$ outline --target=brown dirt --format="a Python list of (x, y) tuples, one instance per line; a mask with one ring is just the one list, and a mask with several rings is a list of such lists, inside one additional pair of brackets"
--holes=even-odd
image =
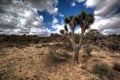
[[(20, 49), (15, 47), (9, 48), (11, 47), (5, 48), (4, 47), (1, 51), (0, 49), (0, 54), (4, 54), (2, 55), (0, 55), (0, 80), (90, 80), (90, 78), (98, 78), (96, 75), (92, 74), (92, 70), (91, 72), (92, 66), (96, 63), (100, 62), (104, 62), (106, 63), (112, 67), (114, 62), (120, 62), (120, 53), (116, 52), (112, 53), (108, 51), (98, 50), (93, 50), (92, 52), (92, 56), (90, 57), (82, 57), (83, 53), (82, 49), (80, 52), (81, 53), (79, 57), (80, 64), (75, 64), (72, 58), (69, 60), (65, 62), (57, 63), (53, 63), (47, 60), (50, 60), (48, 59), (47, 59), (47, 55), (49, 52), (49, 47), (36, 48), (36, 45), (34, 44), (32, 44), (28, 47), (22, 48)], [(120, 72), (116, 72), (116, 71), (114, 72), (118, 75), (117, 76), (115, 79), (115, 80), (119, 80), (120, 78)], [(62, 51), (59, 47), (57, 50), (57, 52), (62, 52), (63, 50)], [(70, 55), (73, 56), (73, 52), (69, 52)]]

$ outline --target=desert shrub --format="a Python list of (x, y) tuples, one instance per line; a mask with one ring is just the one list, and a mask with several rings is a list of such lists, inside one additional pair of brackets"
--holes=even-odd
[(34, 42), (34, 43), (38, 44), (36, 43), (39, 43), (40, 40), (39, 39), (35, 39)]
[(71, 56), (66, 52), (61, 53), (63, 54), (58, 53), (53, 50), (49, 50), (48, 57), (49, 60), (53, 62), (59, 63), (60, 62), (68, 61)]
[(43, 43), (45, 44), (40, 43), (42, 44), (38, 44), (37, 43), (36, 48), (48, 47), (50, 45), (48, 44)]
[(72, 46), (70, 45), (72, 45), (69, 39), (65, 38), (63, 41), (63, 46), (66, 50), (71, 51), (73, 50)]
[(115, 62), (113, 66), (113, 70), (114, 69), (120, 72), (120, 64)]
[(95, 29), (92, 29), (88, 30), (88, 32), (86, 32), (84, 40), (85, 43), (93, 43), (97, 40), (101, 39), (103, 35), (97, 30)]
[(86, 45), (83, 49), (84, 52), (86, 56), (90, 57), (91, 55), (91, 53), (93, 49), (90, 45)]
[(71, 57), (67, 52), (63, 52), (63, 54), (61, 56), (65, 58), (65, 60), (69, 60)]
[(80, 35), (78, 34), (74, 34), (75, 36), (75, 40), (77, 44), (79, 43)]
[(0, 58), (2, 56), (6, 56), (6, 54), (4, 53), (0, 53)]
[(108, 80), (113, 80), (114, 78), (114, 73), (113, 75), (112, 71), (109, 66), (105, 63), (97, 63), (93, 66), (93, 70), (92, 70), (95, 75), (96, 73), (99, 77), (100, 78), (103, 80), (110, 79)]
[(90, 78), (87, 80), (100, 80), (100, 79), (93, 77), (94, 78)]
[(88, 66), (81, 66), (81, 69), (85, 69), (86, 71), (87, 67)]
[(118, 44), (114, 43), (109, 43), (107, 46), (108, 48), (114, 51), (115, 50), (119, 50), (119, 46), (120, 47)]

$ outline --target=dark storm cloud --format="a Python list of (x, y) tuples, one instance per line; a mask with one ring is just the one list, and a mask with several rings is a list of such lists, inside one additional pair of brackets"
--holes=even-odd
[(6, 11), (4, 9), (0, 8), (0, 13), (5, 13)]
[(101, 0), (101, 3), (100, 1), (99, 6), (97, 5), (95, 13), (96, 15), (105, 16), (112, 14), (120, 7), (120, 0), (114, 0), (110, 1), (112, 0), (107, 0), (103, 1)]
[(12, 0), (0, 0), (0, 4), (4, 5), (9, 4), (13, 3), (12, 2)]

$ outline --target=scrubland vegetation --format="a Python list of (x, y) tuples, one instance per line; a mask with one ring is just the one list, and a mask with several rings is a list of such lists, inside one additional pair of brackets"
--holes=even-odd
[[(99, 36), (95, 34), (96, 30), (90, 30), (89, 32), (85, 34), (85, 37), (83, 41), (83, 45), (81, 51), (80, 49), (79, 61), (80, 63), (78, 64), (74, 62), (74, 53), (70, 42), (68, 38), (63, 39), (61, 35), (57, 34), (53, 34), (52, 33), (50, 37), (42, 37), (26, 35), (21, 36), (15, 35), (1, 35), (0, 38), (0, 80), (119, 80), (120, 78), (120, 35), (112, 35), (106, 36), (99, 33), (98, 32)], [(79, 35), (75, 34), (76, 36), (76, 40), (81, 37)]]

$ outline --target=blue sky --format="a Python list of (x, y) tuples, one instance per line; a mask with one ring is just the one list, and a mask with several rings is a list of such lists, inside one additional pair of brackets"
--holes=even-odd
[[(77, 15), (82, 11), (80, 10), (84, 10), (89, 13), (93, 13), (94, 12), (94, 8), (85, 8), (87, 7), (83, 4), (86, 2), (83, 2), (79, 3), (74, 1), (75, 0), (59, 0), (59, 1), (56, 7), (57, 7), (59, 11), (58, 10), (58, 14), (60, 14), (64, 16), (56, 15), (51, 15), (46, 11), (39, 11), (38, 9), (38, 14), (41, 15), (43, 15), (45, 24), (47, 24), (44, 26), (48, 28), (52, 31), (56, 30), (53, 28), (52, 27), (52, 22), (54, 18), (57, 18), (58, 20), (58, 24), (62, 24), (65, 17), (68, 17), (72, 15)], [(75, 2), (76, 5), (72, 6), (72, 2), (73, 4)]]
[[(120, 0), (0, 0), (0, 34), (7, 34), (7, 35), (11, 34), (24, 35), (22, 34), (33, 35), (44, 36), (48, 36), (52, 33), (59, 33), (60, 30), (64, 28), (64, 23), (63, 21), (65, 17), (68, 17), (72, 15), (76, 15), (80, 13), (80, 11), (84, 9), (86, 12), (90, 13), (94, 13), (95, 17), (95, 22), (89, 27), (92, 29), (96, 29), (102, 33), (105, 34), (120, 34)], [(76, 33), (80, 33), (80, 29), (78, 26), (75, 30)]]
[[(85, 1), (81, 2), (80, 3), (74, 0), (59, 0), (57, 5), (56, 6), (58, 9), (58, 14), (56, 15), (52, 14), (54, 15), (50, 15), (46, 10), (44, 11), (39, 11), (38, 9), (38, 14), (41, 15), (43, 15), (44, 19), (45, 27), (51, 30), (52, 33), (52, 30), (54, 34), (56, 29), (55, 30), (52, 26), (52, 21), (56, 18), (58, 21), (57, 25), (58, 24), (63, 24), (64, 22), (63, 21), (65, 17), (68, 17), (72, 15), (77, 15), (82, 11), (80, 10), (84, 10), (89, 13), (93, 13), (94, 12), (94, 8), (88, 8), (84, 5), (85, 3)], [(59, 33), (58, 30), (57, 33)], [(73, 4), (75, 5), (72, 5)]]

